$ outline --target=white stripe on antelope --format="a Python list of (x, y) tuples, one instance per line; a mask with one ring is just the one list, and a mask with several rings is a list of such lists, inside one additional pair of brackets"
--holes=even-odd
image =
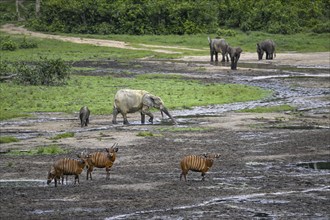
[(202, 180), (204, 180), (204, 177), (207, 171), (212, 167), (214, 159), (220, 157), (220, 154), (205, 154), (202, 156), (192, 155), (186, 156), (182, 159), (180, 164), (181, 166), (182, 172), (180, 176), (180, 180), (181, 180), (183, 175), (185, 180), (186, 182), (186, 176), (189, 170), (202, 173)]
[(64, 175), (74, 175), (75, 177), (75, 185), (78, 180), (78, 185), (79, 183), (79, 176), (87, 164), (87, 161), (88, 157), (82, 157), (79, 155), (77, 155), (80, 159), (63, 158), (56, 161), (54, 163), (51, 167), (48, 173), (48, 177), (47, 184), (50, 184), (53, 179), (54, 179), (55, 183), (55, 187), (57, 187), (57, 180), (60, 180), (62, 177), (62, 186), (63, 184), (63, 179)]
[(87, 160), (88, 165), (87, 176), (87, 180), (88, 180), (90, 176), (91, 181), (92, 179), (92, 172), (94, 167), (99, 168), (106, 168), (106, 172), (107, 174), (106, 178), (107, 180), (110, 179), (110, 170), (114, 163), (116, 158), (116, 152), (118, 152), (117, 142), (110, 148), (105, 148), (106, 152), (95, 152), (88, 155), (89, 156)]

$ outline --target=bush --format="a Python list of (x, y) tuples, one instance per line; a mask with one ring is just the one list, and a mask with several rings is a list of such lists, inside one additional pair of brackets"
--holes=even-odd
[(218, 36), (228, 36), (232, 37), (236, 36), (236, 32), (233, 30), (225, 29), (221, 29), (219, 28), (216, 33)]
[(9, 39), (8, 40), (1, 43), (1, 49), (4, 50), (15, 51), (17, 48), (18, 47), (16, 43), (13, 41)]
[(35, 85), (45, 85), (49, 86), (56, 85), (62, 85), (66, 84), (66, 81), (69, 77), (71, 67), (62, 60), (61, 59), (49, 60), (46, 58), (41, 58), (41, 61), (39, 61), (33, 65), (29, 65), (26, 63), (19, 63), (16, 70), (17, 74), (16, 82), (20, 84)]
[(26, 41), (26, 37), (24, 35), (23, 41), (20, 43), (19, 48), (21, 49), (36, 48), (38, 47), (37, 43), (34, 42), (30, 42)]
[(0, 76), (12, 75), (16, 71), (13, 65), (12, 65), (7, 62), (0, 60)]
[(330, 22), (328, 21), (329, 22), (320, 23), (315, 26), (314, 25), (314, 29), (313, 27), (312, 30), (314, 33), (330, 33)]

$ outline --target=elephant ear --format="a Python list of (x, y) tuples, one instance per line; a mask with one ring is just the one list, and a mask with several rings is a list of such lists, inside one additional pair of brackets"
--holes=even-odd
[(153, 107), (154, 105), (154, 98), (153, 98), (154, 96), (149, 94), (145, 94), (143, 97), (143, 98), (142, 102), (144, 106)]

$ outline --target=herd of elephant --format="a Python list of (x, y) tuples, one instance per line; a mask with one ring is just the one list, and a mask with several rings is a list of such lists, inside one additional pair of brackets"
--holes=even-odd
[[(210, 50), (211, 62), (213, 62), (213, 56), (215, 56), (215, 61), (218, 62), (218, 53), (222, 53), (222, 60), (221, 62), (229, 61), (228, 55), (229, 55), (231, 62), (231, 69), (236, 71), (237, 67), (237, 63), (243, 50), (239, 47), (231, 47), (225, 40), (225, 39), (218, 38), (212, 39), (208, 36), (209, 47), (210, 45)], [(264, 53), (266, 53), (266, 59), (272, 59), (276, 56), (275, 49), (275, 43), (271, 40), (266, 40), (259, 43), (257, 43), (257, 50), (258, 58), (260, 61), (263, 57)]]
[[(163, 118), (163, 112), (171, 119), (174, 124), (177, 124), (177, 122), (174, 118), (169, 112), (165, 106), (161, 98), (150, 93), (144, 90), (121, 89), (116, 92), (114, 99), (113, 108), (113, 116), (112, 123), (117, 125), (117, 115), (120, 113), (123, 117), (123, 124), (129, 124), (127, 118), (127, 114), (130, 113), (140, 112), (141, 116), (141, 123), (144, 124), (145, 122), (145, 115), (149, 115), (149, 122), (153, 123), (154, 116), (150, 111), (151, 108), (155, 108), (159, 109)], [(237, 63), (243, 50), (239, 47), (232, 47), (223, 39), (218, 38), (212, 39), (208, 38), (210, 48), (211, 62), (213, 62), (213, 56), (215, 56), (215, 61), (218, 62), (218, 53), (222, 53), (222, 62), (229, 61), (228, 55), (230, 56), (231, 62), (231, 69), (236, 71), (237, 67)], [(263, 54), (266, 53), (266, 59), (272, 59), (276, 56), (275, 51), (275, 43), (271, 40), (266, 40), (256, 44), (257, 48), (258, 58), (260, 61), (263, 57)], [(86, 105), (80, 109), (79, 117), (81, 123), (81, 127), (88, 126), (89, 121), (90, 111)]]

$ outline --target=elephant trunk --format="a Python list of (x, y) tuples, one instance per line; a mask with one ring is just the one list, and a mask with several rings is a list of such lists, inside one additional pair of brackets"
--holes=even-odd
[(174, 124), (177, 124), (177, 122), (173, 117), (168, 111), (167, 108), (163, 107), (160, 111), (162, 112), (160, 113), (164, 113), (172, 120)]

